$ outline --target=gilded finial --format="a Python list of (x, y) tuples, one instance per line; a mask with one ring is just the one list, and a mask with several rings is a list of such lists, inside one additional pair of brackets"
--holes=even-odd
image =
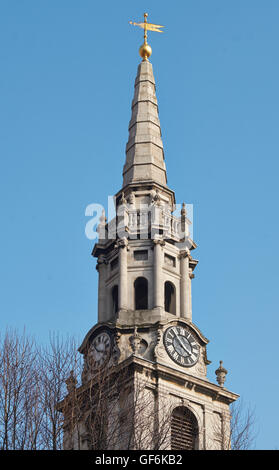
[(148, 61), (148, 59), (151, 55), (152, 54), (152, 50), (151, 46), (147, 43), (147, 30), (152, 31), (163, 33), (161, 32), (164, 32), (159, 29), (165, 27), (161, 25), (152, 24), (147, 22), (147, 18), (148, 14), (144, 12), (144, 22), (142, 23), (138, 23), (130, 21), (129, 23), (133, 25), (138, 26), (144, 29), (144, 42), (140, 48), (139, 53), (143, 60)]

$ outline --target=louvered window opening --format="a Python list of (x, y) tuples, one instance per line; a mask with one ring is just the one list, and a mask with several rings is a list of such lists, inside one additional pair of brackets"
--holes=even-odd
[(171, 450), (194, 450), (197, 436), (197, 428), (194, 415), (190, 411), (183, 409), (185, 410), (174, 410), (172, 417), (171, 426)]

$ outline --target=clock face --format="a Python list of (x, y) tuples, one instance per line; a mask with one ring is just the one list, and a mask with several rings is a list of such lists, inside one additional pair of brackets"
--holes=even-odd
[(111, 339), (109, 334), (105, 332), (102, 332), (95, 336), (91, 344), (88, 352), (90, 359), (92, 358), (95, 366), (100, 367), (105, 364), (109, 358), (111, 353)]
[(171, 359), (175, 362), (181, 366), (186, 367), (190, 367), (194, 365), (198, 360), (199, 356), (199, 346), (193, 335), (191, 334), (189, 330), (183, 327), (179, 326), (174, 326), (167, 329), (164, 334), (164, 344), (167, 352)]

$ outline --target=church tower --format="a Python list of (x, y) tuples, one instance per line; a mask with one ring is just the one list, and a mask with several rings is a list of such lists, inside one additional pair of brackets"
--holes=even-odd
[[(79, 349), (84, 358), (81, 387), (77, 387), (74, 376), (68, 380), (68, 395), (61, 406), (65, 419), (65, 448), (86, 449), (217, 449), (230, 448), (230, 404), (239, 397), (224, 387), (226, 372), (221, 363), (216, 372), (218, 385), (207, 379), (207, 347), (208, 341), (194, 321), (192, 314), (191, 284), (198, 261), (192, 256), (197, 244), (189, 237), (189, 223), (185, 204), (177, 211), (174, 191), (168, 187), (153, 68), (149, 60), (151, 49), (147, 43), (146, 30), (156, 27), (147, 22), (145, 17), (145, 38), (140, 54), (142, 58), (136, 75), (122, 186), (115, 196), (116, 217), (108, 222), (104, 213), (98, 227), (99, 238), (92, 252), (97, 261), (98, 280), (98, 323), (89, 330)], [(74, 413), (69, 411), (72, 395), (82, 398)], [(96, 395), (102, 396), (99, 404)]]

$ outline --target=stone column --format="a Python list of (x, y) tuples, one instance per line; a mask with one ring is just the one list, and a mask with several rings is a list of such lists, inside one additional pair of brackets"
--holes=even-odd
[(162, 260), (163, 250), (162, 248), (165, 244), (164, 240), (160, 239), (154, 239), (154, 280), (153, 284), (154, 292), (154, 308), (158, 307), (164, 309), (164, 289), (162, 275), (162, 265), (163, 261)]
[[(189, 318), (191, 322), (192, 320), (192, 278), (193, 280), (195, 276), (192, 271), (192, 268), (189, 266), (188, 287), (188, 297), (187, 295), (188, 301), (188, 306)], [(189, 262), (191, 258), (189, 255)]]
[(179, 257), (180, 259), (180, 272), (181, 276), (180, 285), (180, 312), (181, 316), (191, 322), (192, 320), (191, 294), (191, 282), (189, 270), (189, 256), (190, 258), (189, 250), (182, 250)]
[(119, 251), (119, 284), (118, 289), (119, 297), (118, 302), (119, 300), (119, 310), (127, 310), (128, 307), (127, 302), (127, 294), (128, 290), (127, 279), (127, 251), (128, 243), (127, 238), (122, 238), (118, 240), (117, 244)]
[(109, 313), (106, 308), (106, 290), (105, 286), (106, 270), (107, 261), (105, 259), (103, 255), (100, 255), (98, 259), (98, 260), (96, 268), (99, 274), (98, 283), (98, 322), (106, 321), (108, 319)]

